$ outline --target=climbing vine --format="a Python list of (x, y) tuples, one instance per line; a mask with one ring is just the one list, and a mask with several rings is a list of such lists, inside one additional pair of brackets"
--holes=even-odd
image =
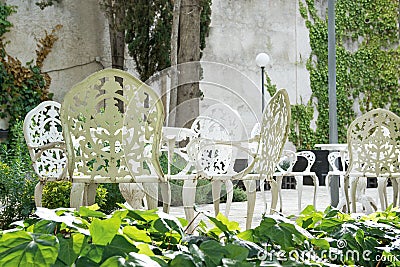
[[(379, 107), (388, 109), (400, 115), (400, 70), (399, 19), (399, 0), (367, 0), (359, 1), (337, 0), (335, 8), (336, 34), (336, 79), (338, 130), (339, 142), (346, 142), (346, 136), (347, 128), (358, 112), (364, 112)], [(312, 97), (309, 103), (305, 105), (300, 104), (293, 107), (292, 118), (295, 123), (290, 138), (300, 148), (307, 148), (313, 143), (325, 143), (329, 142), (328, 85), (328, 43), (327, 16), (318, 16), (319, 12), (314, 0), (306, 0), (305, 4), (299, 0), (301, 14), (309, 31), (311, 54), (305, 66), (310, 74)], [(310, 125), (313, 116), (309, 116), (315, 104), (319, 116), (316, 121), (316, 130), (314, 135)]]
[(1, 92), (0, 97), (0, 118), (9, 118), (9, 124), (13, 125), (16, 120), (23, 120), (26, 114), (37, 105), (44, 100), (51, 99), (52, 95), (49, 91), (49, 87), (51, 82), (49, 75), (41, 71), (42, 66), (45, 59), (50, 52), (57, 39), (55, 32), (63, 26), (58, 25), (49, 33), (46, 32), (44, 37), (38, 41), (36, 53), (36, 62), (30, 61), (25, 65), (18, 59), (8, 54), (6, 50), (6, 43), (3, 38), (4, 33), (8, 32), (12, 26), (8, 18), (12, 13), (16, 12), (15, 7), (9, 6), (5, 4), (0, 4), (0, 88)]

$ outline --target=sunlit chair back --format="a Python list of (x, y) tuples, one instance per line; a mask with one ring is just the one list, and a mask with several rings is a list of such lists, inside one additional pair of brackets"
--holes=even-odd
[[(351, 205), (351, 211), (356, 213), (356, 187), (360, 177), (377, 177), (378, 183), (378, 193), (382, 209), (387, 208), (386, 187), (388, 178), (400, 178), (400, 117), (390, 111), (382, 109), (374, 109), (355, 119), (350, 125), (347, 132), (348, 149), (349, 157), (349, 165), (344, 178), (344, 187), (347, 206)], [(350, 176), (356, 178), (352, 181), (351, 192), (351, 203), (349, 197), (348, 188)], [(396, 205), (397, 199), (397, 186), (394, 186), (394, 202)]]
[(27, 114), (24, 120), (24, 135), (28, 148), (33, 165), (33, 167), (41, 182), (36, 186), (35, 199), (37, 206), (41, 206), (41, 196), (42, 188), (45, 182), (63, 180), (67, 179), (66, 173), (67, 167), (67, 157), (65, 151), (65, 147), (60, 118), (60, 104), (54, 101), (45, 101), (41, 103)]
[(162, 178), (162, 173), (158, 161), (158, 149), (163, 119), (163, 107), (153, 90), (127, 72), (115, 69), (106, 69), (95, 73), (73, 87), (65, 96), (61, 111), (61, 118), (65, 136), (69, 162), (69, 173), (73, 180), (82, 183), (126, 183), (145, 182), (151, 178), (153, 183)]
[(359, 174), (358, 176), (372, 176), (376, 177), (385, 176), (398, 176), (400, 173), (399, 165), (400, 153), (400, 117), (390, 111), (382, 109), (374, 109), (355, 119), (349, 126), (347, 135), (349, 156), (349, 167), (346, 173)]
[(280, 159), (283, 149), (288, 137), (291, 116), (291, 112), (289, 98), (286, 89), (281, 89), (275, 93), (266, 106), (264, 110), (261, 127), (259, 143), (256, 156), (259, 162), (256, 166), (256, 173), (260, 174), (260, 179), (271, 178)]

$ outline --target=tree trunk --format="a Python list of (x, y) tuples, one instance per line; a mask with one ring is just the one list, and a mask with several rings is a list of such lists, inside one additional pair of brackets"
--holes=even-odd
[(125, 40), (125, 31), (123, 25), (123, 21), (125, 17), (125, 6), (123, 1), (115, 1), (113, 7), (113, 11), (108, 14), (109, 30), (110, 38), (111, 52), (112, 68), (120, 69), (123, 70), (124, 68)]
[(180, 10), (181, 4), (181, 0), (174, 0), (173, 15), (173, 20), (171, 32), (171, 51), (170, 55), (171, 61), (171, 83), (169, 95), (170, 95), (170, 100), (168, 112), (169, 112), (168, 119), (168, 126), (175, 126), (176, 111), (177, 101), (177, 86), (178, 82), (177, 69), (176, 69), (178, 62), (178, 49), (179, 27)]
[[(198, 62), (200, 59), (200, 15), (201, 9), (200, 4), (200, 0), (181, 0), (179, 28), (178, 64), (189, 62)], [(178, 87), (177, 94), (177, 100), (175, 125), (179, 127), (190, 127), (193, 121), (199, 114), (199, 101), (200, 91), (198, 82), (184, 84)], [(200, 75), (200, 69), (198, 64), (195, 64), (189, 68), (184, 67), (181, 71), (179, 78), (185, 81), (191, 80), (192, 81), (199, 81)], [(183, 82), (179, 82), (180, 85)]]

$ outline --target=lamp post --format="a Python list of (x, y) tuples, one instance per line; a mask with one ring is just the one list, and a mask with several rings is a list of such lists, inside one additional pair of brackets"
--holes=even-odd
[(261, 69), (261, 76), (262, 100), (262, 113), (264, 110), (265, 103), (264, 96), (264, 73), (266, 65), (268, 64), (270, 59), (268, 55), (265, 53), (259, 53), (256, 57), (256, 63)]

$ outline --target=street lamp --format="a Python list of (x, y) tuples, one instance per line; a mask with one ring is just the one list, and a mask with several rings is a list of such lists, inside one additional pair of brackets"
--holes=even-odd
[(262, 96), (262, 113), (264, 110), (265, 103), (264, 96), (264, 70), (266, 66), (269, 62), (270, 58), (266, 53), (259, 53), (256, 57), (256, 63), (261, 69), (262, 78), (261, 76)]

